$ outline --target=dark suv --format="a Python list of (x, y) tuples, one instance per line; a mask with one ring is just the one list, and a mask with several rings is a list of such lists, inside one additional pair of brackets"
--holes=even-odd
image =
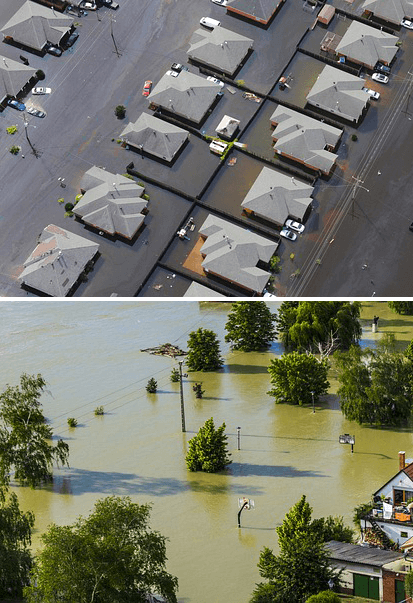
[(387, 75), (390, 74), (391, 70), (389, 66), (387, 66), (380, 62), (377, 62), (374, 68), (374, 71), (382, 73)]
[(79, 36), (79, 33), (77, 32), (72, 32), (67, 39), (67, 40), (62, 43), (62, 45), (64, 48), (68, 48), (72, 46), (75, 43)]

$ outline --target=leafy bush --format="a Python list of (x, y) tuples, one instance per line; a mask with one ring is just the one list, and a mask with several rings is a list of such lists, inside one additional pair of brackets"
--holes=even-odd
[(104, 414), (104, 408), (103, 406), (99, 406), (94, 410), (94, 414), (97, 416), (105, 415)]
[(115, 109), (115, 114), (118, 119), (122, 119), (125, 117), (126, 113), (126, 107), (122, 105), (118, 105)]
[(16, 125), (12, 125), (12, 126), (6, 128), (7, 133), (11, 135), (15, 134), (18, 130), (18, 127)]
[(9, 152), (14, 155), (16, 155), (20, 152), (21, 148), (20, 146), (14, 145), (11, 148), (10, 146)]
[(65, 207), (65, 211), (69, 212), (73, 209), (74, 205), (73, 203), (69, 202), (67, 202), (64, 207)]
[(171, 382), (179, 382), (180, 380), (180, 373), (178, 369), (177, 368), (173, 368), (171, 372), (171, 377), (170, 375)]
[(69, 427), (74, 428), (78, 425), (78, 421), (74, 418), (73, 417), (69, 417), (67, 420)]
[(232, 462), (227, 451), (227, 437), (225, 434), (225, 422), (219, 428), (215, 429), (213, 418), (210, 418), (199, 431), (189, 442), (189, 449), (186, 458), (187, 467), (191, 471), (202, 471), (210, 473), (221, 471)]
[(282, 269), (280, 265), (279, 266), (281, 259), (279, 256), (275, 255), (273, 256), (272, 256), (269, 263), (269, 267), (271, 271), (278, 274)]
[(156, 393), (157, 389), (157, 381), (153, 378), (151, 378), (148, 382), (146, 386), (146, 389), (148, 393)]
[(38, 80), (44, 80), (45, 78), (45, 74), (43, 70), (40, 69), (36, 71), (36, 76)]
[(128, 173), (125, 173), (121, 175), (123, 175), (123, 176), (132, 180), (134, 180), (133, 176)]

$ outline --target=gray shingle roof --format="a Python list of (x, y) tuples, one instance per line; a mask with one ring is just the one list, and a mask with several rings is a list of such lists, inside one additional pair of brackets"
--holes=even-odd
[(0, 56), (0, 102), (7, 96), (15, 97), (35, 74), (36, 70), (30, 67), (17, 62), (11, 59)]
[(398, 24), (399, 24), (404, 17), (413, 17), (413, 0), (366, 0), (362, 6), (363, 10), (371, 11), (376, 17)]
[(81, 189), (87, 191), (73, 209), (73, 213), (81, 218), (86, 223), (112, 235), (116, 233), (131, 240), (144, 221), (144, 216), (141, 212), (147, 207), (147, 201), (140, 198), (145, 190), (134, 181), (118, 174), (113, 174), (94, 165), (84, 176), (81, 182)]
[(253, 40), (230, 30), (220, 27), (216, 27), (210, 31), (200, 28), (195, 31), (190, 41), (190, 47), (187, 53), (190, 58), (215, 68), (227, 74), (232, 75), (238, 68), (253, 45)]
[(77, 280), (87, 264), (95, 255), (99, 248), (99, 244), (54, 225), (48, 225), (40, 236), (36, 247), (24, 263), (24, 268), (19, 278), (20, 282), (49, 295), (62, 297), (66, 295)]
[(284, 224), (286, 220), (290, 217), (296, 220), (302, 221), (307, 210), (312, 201), (311, 196), (314, 187), (308, 185), (268, 167), (263, 167), (260, 173), (242, 203), (242, 207), (253, 211), (255, 214), (280, 225)]
[(335, 68), (327, 65), (322, 70), (306, 98), (309, 103), (346, 119), (353, 121), (357, 121), (360, 117), (370, 98), (368, 92), (361, 90), (366, 83), (362, 79)]
[(150, 103), (162, 107), (175, 114), (197, 123), (199, 123), (213, 103), (221, 90), (220, 85), (209, 81), (205, 78), (184, 70), (176, 77), (165, 74), (156, 85), (148, 98)]
[(71, 27), (73, 22), (72, 18), (66, 15), (51, 10), (51, 9), (31, 1), (27, 0), (16, 12), (10, 20), (5, 24), (1, 30), (4, 36), (10, 36), (15, 40), (27, 46), (42, 51), (47, 41), (58, 45), (61, 39)]
[(189, 133), (185, 130), (146, 113), (142, 113), (135, 123), (130, 123), (125, 127), (120, 136), (126, 143), (137, 148), (141, 148), (146, 152), (170, 162), (189, 136)]
[(358, 564), (363, 564), (377, 567), (381, 567), (385, 564), (401, 558), (402, 554), (393, 551), (389, 551), (376, 548), (364, 547), (364, 546), (335, 541), (331, 541), (325, 544), (330, 559), (344, 562), (348, 562)]
[(266, 285), (270, 276), (269, 272), (256, 266), (260, 261), (267, 263), (275, 252), (279, 244), (210, 214), (201, 227), (199, 232), (206, 239), (200, 250), (206, 257), (202, 263), (204, 270), (215, 274), (225, 279), (242, 286), (253, 292), (261, 293)]
[(382, 61), (387, 64), (390, 64), (396, 54), (398, 48), (396, 44), (399, 39), (398, 37), (361, 23), (357, 21), (353, 21), (339, 43), (336, 49), (336, 53), (345, 56), (358, 62), (373, 68), (378, 61)]
[(288, 108), (278, 105), (270, 119), (273, 124), (277, 124), (272, 136), (275, 140), (274, 149), (305, 164), (329, 174), (338, 156), (324, 148), (328, 145), (331, 149), (335, 147), (342, 134), (342, 130), (333, 127)]
[(200, 297), (204, 298), (213, 297), (225, 297), (224, 295), (194, 281), (193, 280), (191, 284), (188, 288), (183, 297)]
[(271, 17), (279, 5), (281, 0), (233, 0), (227, 7), (229, 10), (234, 9), (247, 15), (265, 22), (269, 21)]

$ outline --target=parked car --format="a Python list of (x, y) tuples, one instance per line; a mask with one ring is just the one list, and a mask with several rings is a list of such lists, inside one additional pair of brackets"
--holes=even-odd
[(386, 74), (390, 74), (391, 70), (389, 66), (382, 64), (384, 63), (378, 62), (377, 62), (374, 68), (375, 71)]
[(299, 222), (288, 219), (285, 223), (285, 227), (292, 230), (297, 232), (300, 233), (304, 232), (305, 228), (305, 226)]
[(67, 39), (63, 44), (64, 47), (67, 48), (71, 47), (75, 43), (79, 36), (79, 33), (77, 32), (72, 32)]
[(82, 1), (79, 6), (84, 9), (89, 10), (97, 10), (97, 6), (94, 1), (88, 0), (82, 0)]
[(142, 91), (142, 95), (146, 97), (149, 96), (149, 95), (151, 91), (153, 81), (148, 80), (146, 82), (145, 80), (144, 86)]
[(32, 94), (37, 95), (41, 95), (50, 94), (51, 92), (51, 88), (39, 86), (32, 89)]
[(220, 21), (207, 17), (202, 17), (200, 20), (200, 24), (210, 29), (214, 29), (215, 27), (220, 26)]
[(44, 118), (46, 115), (46, 113), (33, 107), (29, 107), (28, 109), (27, 107), (27, 112), (32, 115), (40, 118)]
[(213, 3), (223, 6), (226, 6), (228, 4), (228, 0), (212, 0)]
[(66, 13), (71, 14), (75, 16), (80, 17), (87, 15), (87, 12), (84, 11), (80, 8), (76, 6), (72, 5), (68, 5), (66, 9)]
[(180, 72), (173, 70), (169, 70), (166, 72), (166, 76), (167, 75), (174, 77), (178, 77), (178, 76)]
[(380, 93), (369, 88), (365, 87), (363, 87), (362, 90), (368, 93), (370, 97), (371, 98), (375, 100), (379, 100), (380, 96)]
[(102, 3), (106, 6), (115, 10), (119, 8), (119, 4), (113, 0), (102, 0)]
[(62, 55), (62, 49), (53, 45), (49, 43), (47, 43), (44, 48), (45, 48), (46, 52), (50, 54), (58, 57)]
[(410, 20), (406, 18), (403, 18), (401, 22), (401, 25), (406, 28), (412, 30), (413, 30), (413, 21)]
[(173, 70), (177, 72), (181, 72), (182, 70), (189, 71), (189, 69), (185, 66), (181, 64), (177, 63), (172, 63), (171, 68), (171, 70)]
[(295, 241), (297, 237), (297, 234), (286, 228), (283, 228), (280, 233), (280, 237), (281, 236), (292, 241)]
[(208, 76), (206, 79), (209, 81), (213, 82), (213, 83), (217, 84), (223, 88), (225, 85), (225, 83), (218, 79), (212, 76)]
[(9, 99), (7, 102), (7, 104), (11, 107), (16, 109), (20, 111), (24, 111), (26, 108), (25, 104), (22, 103), (15, 99)]
[(387, 84), (389, 81), (389, 77), (381, 73), (373, 73), (372, 78), (374, 80), (378, 82), (383, 84)]

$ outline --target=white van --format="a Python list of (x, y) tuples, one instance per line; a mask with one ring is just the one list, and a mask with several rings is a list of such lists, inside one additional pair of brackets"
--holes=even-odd
[(200, 24), (208, 28), (212, 29), (216, 27), (221, 25), (219, 21), (208, 17), (202, 17), (200, 20)]

